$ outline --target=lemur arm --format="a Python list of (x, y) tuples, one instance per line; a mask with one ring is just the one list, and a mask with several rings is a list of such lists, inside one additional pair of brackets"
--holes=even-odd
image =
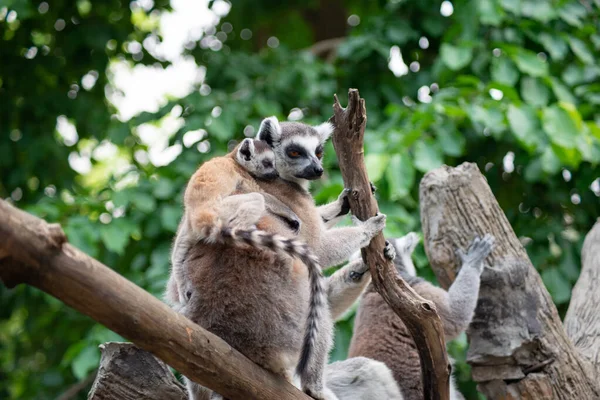
[[(371, 280), (368, 267), (362, 259), (360, 252), (355, 252), (349, 263), (339, 269), (327, 279), (327, 294), (330, 306), (332, 317), (335, 320), (341, 316), (360, 296)], [(384, 251), (384, 256), (390, 260), (394, 260), (396, 253), (393, 245), (387, 242)]]
[(366, 246), (375, 235), (382, 231), (385, 226), (385, 221), (386, 215), (379, 214), (366, 221), (359, 221), (355, 219), (355, 226), (326, 229), (321, 229), (321, 236), (319, 245), (314, 250), (322, 267), (328, 267), (338, 265), (349, 259), (352, 254), (357, 250)]
[(443, 324), (446, 341), (452, 340), (467, 329), (473, 317), (477, 303), (480, 284), (480, 276), (483, 269), (483, 262), (492, 250), (494, 239), (491, 235), (487, 235), (482, 239), (476, 237), (465, 255), (460, 249), (457, 253), (463, 263), (455, 280), (447, 292), (441, 288), (437, 287), (426, 281), (422, 280), (412, 285), (413, 289), (423, 297), (434, 302)]
[(337, 199), (329, 204), (323, 205), (317, 208), (320, 216), (323, 222), (328, 229), (332, 227), (342, 218), (350, 212), (349, 202), (347, 196), (350, 190), (348, 189), (344, 189)]

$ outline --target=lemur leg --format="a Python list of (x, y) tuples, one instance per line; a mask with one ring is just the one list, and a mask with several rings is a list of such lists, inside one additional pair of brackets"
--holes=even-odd
[(261, 193), (265, 200), (265, 207), (267, 211), (283, 220), (290, 228), (296, 235), (299, 231), (301, 226), (301, 221), (297, 215), (285, 204), (273, 195), (266, 193)]
[(324, 267), (328, 267), (338, 265), (348, 260), (351, 255), (357, 250), (368, 245), (372, 238), (382, 231), (385, 226), (386, 215), (379, 214), (363, 222), (355, 218), (354, 219), (355, 226), (328, 229), (322, 231), (320, 242), (318, 247), (314, 249), (320, 263)]
[(248, 229), (254, 227), (259, 220), (264, 214), (266, 210), (265, 199), (260, 193), (249, 193), (229, 196), (223, 199), (218, 211), (218, 220), (226, 226), (241, 229)]
[[(370, 281), (370, 276), (368, 267), (363, 261), (360, 252), (356, 252), (350, 262), (343, 267), (339, 269), (327, 279), (327, 294), (330, 306), (332, 317), (335, 320), (341, 316), (360, 296)], [(384, 255), (387, 259), (394, 260), (396, 253), (394, 247), (390, 242), (386, 242), (386, 246), (384, 249)]]

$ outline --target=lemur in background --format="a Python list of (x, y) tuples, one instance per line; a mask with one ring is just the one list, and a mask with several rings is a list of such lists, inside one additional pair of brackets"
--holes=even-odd
[[(277, 253), (239, 247), (217, 242), (191, 246), (183, 263), (179, 293), (185, 293), (183, 304), (177, 305), (181, 312), (197, 323), (221, 337), (252, 360), (291, 381), (293, 368), (297, 363), (303, 391), (318, 399), (336, 399), (335, 395), (323, 385), (323, 370), (331, 344), (333, 324), (328, 311), (314, 316), (313, 320), (320, 323), (307, 326), (305, 338), (301, 339), (302, 324), (307, 312), (307, 305), (315, 309), (311, 304), (316, 297), (308, 294), (306, 265)], [(301, 219), (299, 238), (306, 240), (311, 248), (323, 251), (338, 244), (336, 235), (322, 235), (324, 224), (311, 196), (304, 188), (296, 183), (277, 179), (278, 184), (265, 190), (266, 181), (255, 180), (262, 189), (281, 201)], [(304, 179), (311, 179), (321, 175), (322, 167), (316, 153), (317, 147), (322, 145), (329, 135), (331, 126), (326, 125), (315, 128), (295, 123), (294, 128), (303, 127), (297, 134), (297, 158), (311, 157), (308, 163), (309, 171), (301, 162), (302, 170), (295, 175), (302, 175)], [(353, 227), (332, 229), (343, 234), (354, 247), (343, 246), (345, 253), (337, 251), (335, 258), (326, 258), (327, 262), (338, 263), (348, 258), (354, 251), (368, 243), (384, 226), (386, 216), (380, 215)], [(270, 214), (255, 213), (250, 225), (256, 222), (256, 228), (291, 238), (297, 234)], [(209, 184), (219, 185), (223, 171), (222, 167), (206, 177)], [(219, 216), (235, 212), (235, 205), (220, 204)], [(187, 381), (192, 396), (200, 390), (199, 386)], [(213, 220), (200, 217), (195, 220), (212, 224)], [(321, 236), (330, 241), (324, 246), (320, 244)], [(276, 150), (275, 164), (279, 166), (280, 162)], [(304, 350), (314, 348), (314, 356)], [(170, 300), (174, 304), (178, 300), (173, 296)], [(288, 167), (284, 170), (288, 173), (294, 168)], [(301, 342), (315, 346), (300, 346)], [(199, 181), (198, 189), (202, 188), (203, 181)], [(286, 139), (293, 139), (293, 134)]]
[[(363, 356), (383, 362), (390, 368), (406, 400), (419, 400), (423, 398), (420, 362), (416, 347), (409, 332), (401, 320), (370, 285), (362, 298), (355, 318), (353, 335), (349, 351), (349, 357)], [(476, 237), (465, 254), (461, 249), (457, 250), (462, 266), (455, 280), (447, 292), (417, 276), (411, 255), (418, 242), (418, 236), (413, 232), (401, 238), (392, 240), (397, 254), (394, 263), (399, 273), (412, 288), (423, 297), (434, 302), (443, 325), (446, 341), (452, 340), (467, 329), (473, 317), (477, 302), (484, 259), (492, 252), (494, 240), (492, 235), (486, 235), (481, 239)], [(450, 396), (451, 400), (459, 400), (464, 398), (451, 379)]]

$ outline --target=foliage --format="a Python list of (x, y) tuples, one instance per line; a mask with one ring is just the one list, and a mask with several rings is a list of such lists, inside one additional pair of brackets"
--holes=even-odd
[[(208, 29), (202, 42), (186, 51), (208, 72), (201, 87), (182, 99), (172, 99), (156, 113), (143, 113), (125, 122), (111, 116), (117, 111), (105, 98), (105, 86), (111, 88), (106, 72), (109, 61), (123, 58), (133, 63), (158, 61), (145, 49), (141, 59), (125, 51), (129, 42), (160, 34), (154, 25), (138, 21), (151, 18), (151, 10), (120, 6), (120, 2), (53, 2), (47, 11), (36, 1), (12, 1), (0, 5), (0, 56), (0, 195), (43, 218), (62, 223), (72, 243), (157, 296), (161, 296), (168, 273), (168, 253), (181, 211), (182, 188), (199, 163), (226, 151), (230, 141), (253, 133), (263, 116), (301, 117), (308, 122), (319, 122), (330, 116), (333, 92), (344, 98), (348, 87), (358, 87), (367, 103), (368, 118), (366, 158), (370, 176), (376, 182), (380, 207), (388, 216), (387, 234), (394, 237), (420, 228), (417, 185), (424, 173), (445, 163), (476, 162), (485, 174), (492, 189), (562, 313), (566, 310), (572, 286), (578, 277), (582, 239), (599, 214), (600, 113), (598, 1), (501, 0), (453, 1), (453, 15), (447, 16), (449, 1), (385, 1), (307, 2), (239, 1), (216, 29)], [(0, 289), (0, 398), (51, 398), (95, 369), (99, 355), (94, 346), (117, 336), (33, 288), (19, 287), (13, 290)], [(170, 138), (170, 144), (183, 150), (173, 162), (160, 167), (148, 162), (148, 147), (141, 138), (143, 130), (156, 128), (169, 119), (182, 124)], [(312, 190), (319, 203), (335, 198), (343, 186), (331, 144), (326, 155), (327, 177)], [(69, 154), (88, 154), (110, 141), (116, 149), (110, 157), (92, 157), (93, 170), (82, 176), (69, 168)], [(467, 398), (477, 398), (464, 361), (465, 339), (452, 343), (451, 352), (457, 359), (458, 380)], [(338, 325), (334, 358), (344, 358), (352, 327), (352, 315)], [(320, 59), (307, 50), (315, 41), (346, 36), (334, 52)], [(77, 128), (78, 141), (67, 142), (55, 132), (56, 118), (64, 114)], [(422, 247), (415, 252), (419, 273), (433, 280)], [(89, 91), (79, 89), (80, 79), (91, 71), (97, 71), (97, 82)], [(218, 52), (209, 48), (218, 37), (226, 40)], [(55, 29), (58, 17), (66, 21), (63, 31)], [(253, 32), (250, 41), (242, 37), (242, 28)], [(165, 10), (164, 2), (155, 1), (154, 9)], [(397, 59), (400, 51), (409, 68)], [(38, 55), (29, 60), (33, 46)]]

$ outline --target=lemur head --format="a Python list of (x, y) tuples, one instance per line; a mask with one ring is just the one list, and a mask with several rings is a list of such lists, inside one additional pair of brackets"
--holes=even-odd
[(277, 178), (279, 175), (275, 167), (275, 155), (272, 149), (267, 143), (254, 139), (246, 138), (238, 145), (236, 155), (236, 161), (254, 177), (258, 179), (272, 180)]
[(315, 127), (306, 124), (295, 122), (279, 122), (276, 117), (269, 117), (262, 121), (256, 138), (265, 142), (274, 150), (279, 175), (283, 179), (297, 183), (306, 188), (309, 181), (319, 179), (323, 173), (322, 161), (324, 145), (334, 129), (328, 121)]

